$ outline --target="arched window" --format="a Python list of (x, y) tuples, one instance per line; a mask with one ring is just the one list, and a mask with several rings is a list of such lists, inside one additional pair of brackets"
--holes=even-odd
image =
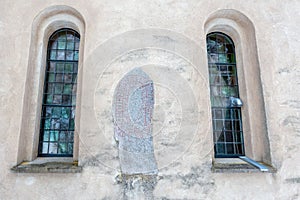
[(235, 47), (233, 42), (230, 37), (222, 33), (215, 32), (207, 35), (207, 42), (208, 64), (209, 70), (210, 94), (212, 115), (213, 133), (214, 143), (215, 157), (237, 157), (245, 154), (244, 147), (243, 131), (241, 110), (242, 102), (239, 98), (239, 90), (237, 72), (235, 54)]
[(76, 95), (78, 65), (79, 49), (80, 36), (76, 31), (69, 29), (60, 29), (52, 34), (48, 42), (47, 57), (47, 62), (44, 85), (43, 99), (41, 117), (40, 131), (39, 148), (38, 152), (39, 156), (73, 156), (74, 131), (75, 127), (75, 117)]

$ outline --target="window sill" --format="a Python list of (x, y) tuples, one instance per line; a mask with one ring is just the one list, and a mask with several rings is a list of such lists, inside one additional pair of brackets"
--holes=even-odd
[(29, 162), (23, 162), (20, 164), (11, 168), (12, 171), (18, 173), (78, 173), (82, 172), (82, 167), (78, 166), (78, 162), (73, 160), (72, 158), (38, 158), (33, 161)]
[(217, 158), (213, 161), (212, 172), (217, 173), (275, 173), (276, 171), (276, 169), (266, 164), (262, 163), (260, 164), (262, 164), (268, 168), (268, 171), (265, 172), (254, 166), (238, 158)]

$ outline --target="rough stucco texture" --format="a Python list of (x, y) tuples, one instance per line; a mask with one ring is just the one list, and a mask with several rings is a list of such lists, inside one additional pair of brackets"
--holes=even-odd
[[(105, 0), (91, 1), (47, 0), (43, 1), (23, 0), (12, 1), (1, 0), (0, 15), (0, 130), (0, 199), (199, 199), (261, 199), (266, 200), (279, 199), (288, 200), (300, 198), (300, 112), (300, 77), (300, 51), (299, 46), (300, 2), (296, 0), (273, 0), (259, 1), (213, 0), (117, 1)], [(272, 166), (277, 169), (277, 173), (212, 173), (213, 145), (210, 110), (206, 49), (204, 24), (211, 14), (222, 9), (229, 9), (239, 11), (249, 18), (255, 29), (255, 39), (265, 113), (268, 139)], [(32, 37), (33, 21), (39, 13), (51, 6), (69, 5), (81, 14), (85, 24), (85, 32), (81, 34), (81, 43), (85, 45), (81, 50), (79, 76), (78, 102), (76, 115), (78, 135), (78, 163), (82, 168), (82, 173), (17, 173), (10, 171), (17, 163), (22, 154), (30, 154), (21, 147), (23, 143), (29, 144), (38, 142), (21, 132), (24, 120), (35, 117), (41, 113), (23, 113), (24, 107), (36, 105), (38, 97), (34, 98), (29, 104), (24, 104), (26, 84), (32, 68), (38, 69), (43, 67), (28, 65), (31, 51), (32, 38), (39, 38), (44, 36)], [(154, 153), (151, 157), (155, 163), (151, 168), (157, 170), (157, 175), (122, 173), (122, 163), (118, 145), (114, 136), (113, 97), (118, 84), (125, 75), (137, 66), (153, 80), (154, 100), (152, 122), (153, 147)], [(243, 63), (244, 70), (251, 68), (247, 63)], [(33, 127), (37, 124), (25, 124), (25, 126)], [(36, 46), (41, 47), (42, 43), (37, 41)], [(247, 129), (244, 134), (252, 134)]]

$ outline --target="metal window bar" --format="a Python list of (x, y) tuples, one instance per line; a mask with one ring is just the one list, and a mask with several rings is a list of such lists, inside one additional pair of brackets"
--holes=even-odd
[(69, 157), (73, 156), (74, 132), (75, 128), (75, 115), (77, 80), (79, 43), (80, 37), (78, 33), (70, 29), (61, 29), (52, 34), (49, 40), (48, 45), (47, 64), (45, 72), (44, 91), (41, 116), (39, 147), (39, 151), (38, 152), (39, 156)]
[(238, 106), (229, 104), (230, 98), (234, 97), (239, 99), (238, 80), (236, 69), (236, 64), (234, 44), (228, 36), (222, 33), (212, 33), (207, 36), (207, 46), (210, 86), (213, 122), (214, 145), (215, 153), (215, 157), (236, 157), (244, 155), (244, 147), (242, 123), (241, 108)]

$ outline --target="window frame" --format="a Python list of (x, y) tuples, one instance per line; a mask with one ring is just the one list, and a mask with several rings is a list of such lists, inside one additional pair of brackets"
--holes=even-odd
[[(75, 101), (73, 106), (73, 101), (72, 99), (69, 105), (63, 105), (63, 103), (58, 104), (54, 105), (48, 105), (46, 101), (49, 94), (47, 92), (47, 85), (50, 83), (48, 79), (49, 79), (48, 72), (50, 75), (50, 63), (54, 61), (55, 65), (59, 63), (62, 64), (72, 63), (74, 70), (74, 65), (76, 65), (76, 71), (72, 73), (72, 80), (70, 83), (66, 83), (63, 79), (61, 83), (64, 89), (65, 85), (70, 84), (72, 85), (72, 89), (75, 85), (75, 89), (78, 85), (77, 81), (78, 67), (78, 58), (79, 57), (75, 58), (75, 52), (77, 52), (77, 56), (79, 54), (80, 34), (76, 31), (70, 28), (62, 28), (57, 30), (50, 36), (48, 40), (47, 51), (45, 72), (44, 79), (43, 93), (41, 111), (39, 140), (38, 151), (38, 157), (73, 157), (74, 135), (75, 130), (76, 102), (76, 91), (74, 96), (72, 91), (72, 96), (71, 100), (75, 95)], [(61, 128), (57, 129), (51, 129), (49, 126), (48, 135), (48, 141), (44, 141), (45, 121), (47, 117), (45, 111), (49, 107), (53, 109), (58, 107), (61, 108), (71, 107), (70, 115), (74, 115), (73, 124), (74, 122), (74, 128), (70, 127), (62, 131), (67, 132), (71, 131), (73, 135), (71, 141), (66, 140), (65, 142), (60, 142), (60, 137), (62, 129)], [(64, 51), (64, 59), (57, 59), (58, 46), (56, 50), (55, 48), (56, 54), (56, 59), (51, 59), (51, 54), (53, 50), (52, 48), (53, 42), (59, 42), (59, 39), (53, 39), (54, 37), (58, 37), (63, 31), (66, 38), (67, 34), (71, 32), (73, 36), (74, 43), (73, 50), (73, 59), (66, 60), (67, 47), (65, 43), (65, 48), (59, 51)], [(59, 153), (59, 149), (60, 143), (66, 143), (66, 148), (69, 148), (70, 143), (72, 143), (72, 153)], [(57, 153), (49, 153), (50, 144), (56, 144), (58, 145), (57, 149)], [(59, 132), (56, 140), (51, 142), (51, 132)], [(43, 153), (43, 143), (48, 143), (47, 153)], [(74, 83), (73, 77), (74, 73), (76, 75), (76, 79)], [(78, 50), (76, 50), (76, 41), (78, 44)], [(57, 75), (56, 70), (51, 74)], [(54, 85), (58, 83), (56, 81), (51, 84)], [(63, 68), (63, 75), (65, 74), (65, 70)], [(69, 121), (72, 120), (69, 115)], [(71, 134), (70, 132), (66, 134)], [(63, 92), (61, 95), (63, 96)], [(66, 40), (67, 43), (67, 37)], [(54, 90), (54, 88), (51, 89)], [(52, 114), (51, 117), (52, 120)]]
[[(72, 159), (74, 162), (79, 160), (79, 142), (80, 124), (81, 102), (83, 56), (85, 28), (85, 21), (82, 15), (75, 9), (69, 6), (61, 5), (54, 5), (41, 10), (33, 20), (32, 24), (29, 51), (29, 56), (24, 90), (21, 124), (20, 132), (18, 140), (16, 160), (16, 165), (25, 161), (33, 162), (37, 159), (43, 157), (38, 157), (38, 150), (41, 106), (45, 74), (46, 60), (48, 40), (51, 35), (57, 30), (64, 28), (69, 28), (75, 30), (81, 37), (79, 49), (79, 54), (77, 86), (76, 113), (75, 124), (73, 156)], [(62, 157), (57, 157), (60, 161)], [(52, 160), (56, 158), (54, 156)], [(70, 157), (66, 159), (69, 160)]]
[[(240, 99), (239, 90), (239, 85), (236, 60), (235, 45), (233, 40), (229, 36), (224, 33), (220, 32), (212, 32), (206, 35), (208, 66), (209, 75), (211, 115), (212, 119), (213, 129), (214, 153), (214, 158), (234, 158), (245, 155), (244, 144), (242, 115), (241, 112), (241, 106), (231, 106), (225, 105), (229, 100), (229, 96), (231, 96)], [(213, 94), (213, 87), (217, 87), (220, 90), (225, 87), (227, 88), (232, 86), (221, 79), (223, 75), (222, 75), (220, 71), (220, 67), (228, 69), (229, 67), (233, 69), (231, 76), (235, 78), (235, 83), (233, 86), (235, 90), (234, 94), (228, 95), (226, 94), (222, 95), (221, 93), (217, 96)], [(212, 53), (210, 47), (209, 40), (213, 41), (213, 39), (208, 38), (214, 38), (216, 43), (218, 38), (223, 38), (224, 52), (220, 53), (218, 49), (216, 52)], [(222, 129), (221, 134), (225, 136), (221, 142), (216, 138), (217, 132), (221, 132), (215, 127), (217, 126), (216, 121), (222, 121)], [(213, 67), (218, 68), (218, 78), (220, 78), (219, 83), (212, 83), (212, 76), (211, 72)], [(231, 54), (231, 61), (222, 62), (220, 59), (221, 54), (226, 56), (227, 59)], [(222, 102), (218, 102), (223, 105), (216, 105), (215, 101), (211, 100), (218, 96)], [(241, 130), (236, 130), (233, 124), (237, 119), (240, 129)], [(218, 148), (222, 143), (224, 147), (224, 153), (219, 153)], [(215, 118), (216, 114), (218, 110), (222, 112), (222, 118)], [(227, 134), (232, 135), (232, 141), (228, 144), (227, 138)], [(226, 114), (228, 110), (231, 116), (228, 120), (224, 115), (224, 110)], [(226, 49), (226, 45), (232, 47), (231, 52), (227, 53), (225, 49)], [(238, 116), (233, 120), (232, 113), (238, 112)], [(232, 146), (233, 153), (229, 153), (227, 146)], [(218, 57), (214, 62), (212, 56), (215, 53)], [(225, 123), (229, 121), (230, 126), (228, 130)], [(237, 142), (237, 137), (240, 137), (240, 142)], [(229, 77), (229, 72), (225, 75)], [(240, 145), (239, 149), (236, 145)], [(226, 41), (229, 41), (228, 45)], [(236, 153), (239, 151), (241, 153)], [(220, 44), (221, 42), (217, 43)]]
[[(233, 9), (222, 9), (214, 12), (209, 15), (204, 24), (205, 38), (207, 34), (214, 32), (221, 32), (229, 36), (233, 41), (235, 45), (236, 62), (239, 67), (237, 68), (237, 72), (239, 79), (239, 91), (243, 101), (242, 113), (244, 136), (245, 156), (257, 161), (265, 163), (271, 166), (272, 164), (269, 140), (268, 136), (267, 121), (264, 100), (264, 93), (260, 73), (260, 68), (256, 44), (255, 27), (249, 18), (242, 13)], [(217, 163), (219, 159), (212, 157), (212, 162)], [(212, 124), (209, 125), (212, 129)], [(210, 121), (211, 124), (212, 119)]]

